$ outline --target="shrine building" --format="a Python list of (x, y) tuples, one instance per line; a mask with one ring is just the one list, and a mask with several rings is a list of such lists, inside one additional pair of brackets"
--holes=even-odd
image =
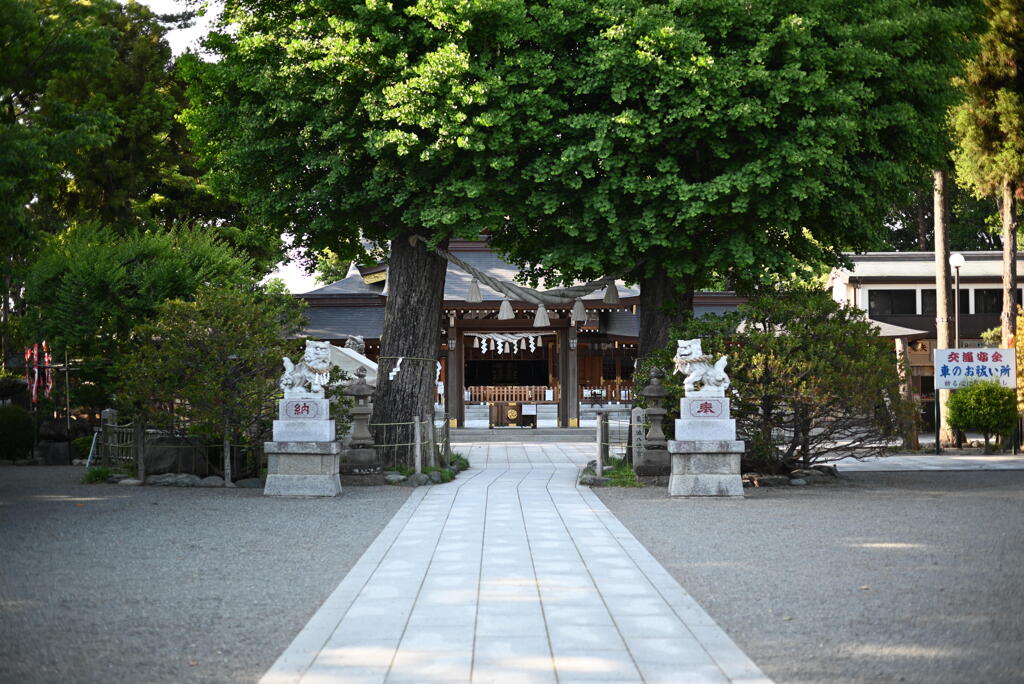
[[(542, 415), (561, 427), (577, 427), (581, 413), (591, 407), (629, 404), (633, 397), (633, 376), (639, 336), (639, 289), (617, 281), (614, 293), (603, 288), (581, 298), (587, 319), (572, 323), (569, 307), (546, 307), (548, 321), (540, 327), (535, 327), (536, 304), (510, 301), (514, 317), (502, 321), (498, 316), (504, 296), (455, 264), (448, 263), (437, 357), (440, 364), (437, 403), (444, 405), (453, 426), (463, 427), (486, 419), (489, 404), (517, 403), (527, 423)], [(367, 358), (378, 359), (387, 293), (387, 268), (382, 265), (351, 268), (344, 279), (297, 296), (308, 303), (306, 337), (342, 345), (352, 337), (362, 337)], [(481, 273), (503, 282), (514, 282), (519, 270), (496, 255), (484, 241), (451, 241), (447, 251)], [(734, 310), (741, 300), (729, 292), (704, 292), (695, 294), (695, 314)]]

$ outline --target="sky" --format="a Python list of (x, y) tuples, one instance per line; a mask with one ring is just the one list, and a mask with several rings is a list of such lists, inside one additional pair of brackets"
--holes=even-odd
[[(175, 55), (181, 54), (190, 48), (199, 51), (199, 39), (208, 32), (212, 18), (216, 16), (216, 11), (211, 11), (208, 16), (197, 18), (194, 27), (169, 32), (166, 37)], [(267, 278), (279, 278), (284, 281), (290, 292), (297, 293), (306, 292), (319, 286), (312, 277), (305, 273), (304, 269), (294, 261), (279, 263), (277, 269)], [(170, 14), (183, 12), (190, 9), (184, 0), (137, 0), (159, 14)], [(216, 5), (215, 0), (209, 4)]]

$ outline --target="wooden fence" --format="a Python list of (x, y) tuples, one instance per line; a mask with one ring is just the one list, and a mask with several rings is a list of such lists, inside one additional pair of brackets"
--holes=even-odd
[(582, 385), (578, 387), (578, 400), (583, 403), (602, 403), (614, 402), (618, 403), (631, 402), (633, 398), (633, 390), (632, 383), (627, 381), (613, 382), (597, 385)]
[[(560, 397), (559, 389), (545, 386), (472, 386), (467, 388), (469, 395), (468, 401), (474, 403), (490, 403), (494, 402), (513, 403), (521, 403), (525, 402), (536, 403), (556, 403)], [(551, 398), (547, 398), (550, 390)]]

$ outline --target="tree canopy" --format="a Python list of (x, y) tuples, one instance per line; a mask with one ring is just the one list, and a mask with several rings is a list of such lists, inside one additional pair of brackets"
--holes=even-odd
[(29, 271), (26, 285), (27, 325), (33, 339), (47, 339), (60, 358), (66, 349), (70, 357), (79, 361), (74, 398), (75, 402), (100, 409), (109, 404), (121, 357), (134, 345), (133, 328), (152, 317), (160, 304), (167, 299), (190, 299), (201, 286), (242, 286), (252, 281), (254, 265), (221, 241), (198, 229), (184, 229), (165, 232), (138, 232), (122, 237), (106, 226), (83, 223), (48, 239)]
[(201, 286), (192, 300), (173, 299), (162, 302), (154, 310), (152, 319), (138, 326), (133, 333), (134, 345), (125, 355), (117, 399), (125, 410), (144, 417), (149, 424), (165, 427), (187, 425), (206, 434), (221, 435), (226, 424), (239, 431), (247, 430), (275, 409), (272, 401), (278, 390), (282, 356), (293, 355), (302, 318), (299, 301), (285, 293), (256, 286)]
[(1010, 345), (1016, 332), (1017, 248), (1017, 199), (1024, 198), (1024, 3), (1020, 0), (985, 0), (987, 28), (980, 40), (981, 49), (975, 58), (968, 62), (962, 82), (966, 95), (966, 100), (954, 110), (952, 120), (960, 144), (954, 155), (961, 182), (980, 196), (988, 195), (996, 198), (1001, 213), (1003, 253), (1003, 299), (1001, 322), (1003, 345)]
[(186, 119), (228, 184), (265, 218), (314, 248), (330, 247), (345, 259), (359, 249), (359, 236), (381, 240), (415, 229), (434, 240), (489, 232), (495, 245), (540, 274), (574, 278), (626, 271), (634, 281), (657, 275), (689, 290), (726, 275), (736, 285), (795, 270), (808, 263), (838, 263), (841, 250), (874, 244), (893, 205), (907, 201), (914, 180), (941, 152), (939, 131), (954, 94), (948, 84), (966, 50), (971, 9), (906, 0), (853, 3), (830, 0), (790, 0), (767, 3), (672, 1), (486, 0), (469, 3), (395, 3), (338, 1), (293, 6), (228, 2), (224, 16), (235, 28), (208, 40), (221, 61), (192, 65), (194, 107)]
[(61, 233), (74, 223), (102, 223), (121, 236), (142, 229), (167, 230), (178, 224), (202, 226), (254, 257), (267, 269), (277, 260), (280, 251), (278, 235), (248, 224), (231, 197), (216, 195), (204, 183), (185, 128), (175, 120), (184, 103), (184, 87), (164, 37), (168, 26), (182, 21), (182, 16), (157, 15), (138, 2), (49, 0), (0, 0), (5, 22), (0, 23), (0, 191), (0, 241), (4, 246), (0, 267), (0, 333), (4, 358), (10, 354), (12, 329), (22, 330), (19, 319), (26, 305), (22, 298), (27, 271), (48, 236)]
[(1024, 186), (1024, 3), (1019, 0), (986, 0), (988, 25), (980, 39), (981, 49), (977, 56), (968, 62), (962, 82), (967, 97), (965, 101), (955, 108), (952, 119), (959, 143), (955, 158), (961, 182), (972, 189), (980, 196), (998, 196), (1008, 183), (1015, 194)]

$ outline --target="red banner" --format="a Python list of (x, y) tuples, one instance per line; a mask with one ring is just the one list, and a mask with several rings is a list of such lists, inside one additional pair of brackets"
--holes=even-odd
[(45, 339), (42, 344), (44, 355), (45, 379), (44, 393), (47, 398), (49, 398), (52, 392), (54, 385), (54, 372), (52, 355)]
[(32, 348), (33, 374), (31, 393), (32, 401), (33, 404), (38, 403), (38, 388), (40, 380), (39, 373), (39, 344), (34, 344)]

